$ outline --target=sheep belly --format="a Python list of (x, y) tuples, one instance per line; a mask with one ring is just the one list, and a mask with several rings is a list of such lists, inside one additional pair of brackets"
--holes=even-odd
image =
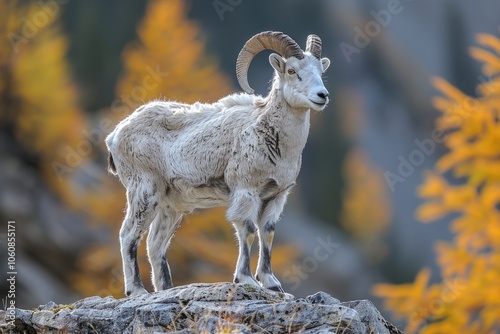
[(170, 187), (167, 196), (167, 202), (175, 208), (177, 212), (189, 213), (197, 209), (204, 209), (227, 205), (230, 191), (222, 177), (217, 179), (212, 179), (203, 184), (194, 185), (190, 181), (183, 179), (177, 179), (171, 180), (169, 185)]

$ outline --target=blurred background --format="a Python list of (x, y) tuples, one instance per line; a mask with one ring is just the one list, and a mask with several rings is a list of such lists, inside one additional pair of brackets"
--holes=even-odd
[[(412, 332), (447, 319), (467, 288), (489, 287), (483, 280), (475, 287), (465, 284), (471, 276), (470, 266), (487, 248), (498, 259), (499, 239), (492, 238), (474, 254), (462, 237), (462, 258), (469, 257), (462, 271), (446, 270), (446, 264), (460, 262), (439, 252), (438, 242), (455, 245), (461, 229), (451, 223), (467, 214), (459, 210), (492, 184), (491, 197), (498, 199), (498, 124), (500, 108), (497, 74), (500, 70), (499, 43), (500, 3), (493, 1), (442, 0), (276, 1), (213, 0), (209, 1), (156, 0), (142, 1), (97, 1), (44, 0), (0, 2), (0, 235), (2, 254), (7, 254), (7, 220), (16, 220), (16, 307), (31, 308), (46, 302), (68, 303), (92, 295), (123, 297), (123, 283), (118, 235), (125, 205), (124, 190), (117, 179), (106, 173), (104, 138), (121, 119), (147, 100), (212, 101), (239, 90), (235, 76), (235, 60), (242, 46), (252, 35), (265, 30), (283, 31), (305, 48), (306, 35), (314, 33), (323, 39), (323, 54), (333, 62), (324, 77), (332, 101), (324, 112), (313, 113), (309, 139), (303, 154), (302, 170), (277, 229), (273, 260), (274, 271), (286, 290), (299, 298), (323, 290), (342, 300), (372, 299), (387, 317)], [(197, 282), (231, 281), (238, 251), (232, 228), (224, 219), (224, 207), (187, 217), (174, 238), (168, 255), (175, 285)], [(264, 51), (252, 63), (248, 79), (259, 94), (267, 94), (272, 71)], [(464, 301), (464, 326), (472, 326), (484, 313), (494, 318), (484, 305)], [(457, 277), (463, 280), (454, 299), (446, 300), (440, 292)], [(142, 277), (150, 290), (149, 268), (143, 244), (140, 251)], [(491, 216), (491, 236), (499, 223), (497, 202), (492, 199)], [(469, 145), (490, 130), (492, 134), (482, 151)], [(467, 196), (449, 200), (454, 187), (469, 185)], [(480, 151), (483, 169), (462, 165)], [(462, 129), (469, 129), (464, 140), (444, 135)], [(470, 113), (487, 114), (475, 123)], [(441, 204), (425, 207), (431, 196)], [(449, 154), (463, 147), (461, 159)], [(3, 268), (2, 291), (8, 289)], [(487, 332), (499, 324), (491, 318)], [(7, 268), (7, 258), (2, 256), (0, 267)], [(494, 265), (485, 259), (484, 270)], [(500, 300), (491, 304), (500, 311)], [(484, 221), (477, 214), (472, 221)]]

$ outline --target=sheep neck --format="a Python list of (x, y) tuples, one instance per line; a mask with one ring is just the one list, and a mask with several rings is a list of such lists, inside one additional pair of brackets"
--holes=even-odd
[(293, 108), (285, 99), (281, 87), (273, 87), (266, 100), (266, 104), (264, 109), (263, 120), (270, 123), (280, 134), (280, 138), (282, 138), (283, 151), (288, 152), (293, 156), (300, 155), (306, 143), (309, 131), (310, 121), (310, 109), (306, 108)]

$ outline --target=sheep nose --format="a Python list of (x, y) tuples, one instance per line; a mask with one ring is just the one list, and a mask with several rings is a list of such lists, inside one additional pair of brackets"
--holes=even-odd
[(329, 95), (330, 94), (326, 91), (321, 92), (317, 93), (318, 97), (323, 98), (321, 99), (326, 99)]

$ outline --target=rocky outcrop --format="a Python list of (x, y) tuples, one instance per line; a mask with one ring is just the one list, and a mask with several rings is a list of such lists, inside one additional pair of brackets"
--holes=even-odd
[(402, 333), (384, 319), (370, 301), (366, 300), (346, 302), (342, 303), (324, 292), (319, 292), (304, 299), (295, 299), (293, 296), (251, 286), (228, 283), (216, 283), (214, 284), (194, 284), (176, 287), (172, 289), (140, 296), (118, 299), (111, 297), (90, 297), (76, 302), (70, 305), (60, 305), (50, 302), (33, 310), (16, 309), (14, 322), (9, 317), (9, 310), (0, 312), (0, 327), (3, 333), (97, 333), (101, 334), (130, 333), (220, 333), (382, 333)]

